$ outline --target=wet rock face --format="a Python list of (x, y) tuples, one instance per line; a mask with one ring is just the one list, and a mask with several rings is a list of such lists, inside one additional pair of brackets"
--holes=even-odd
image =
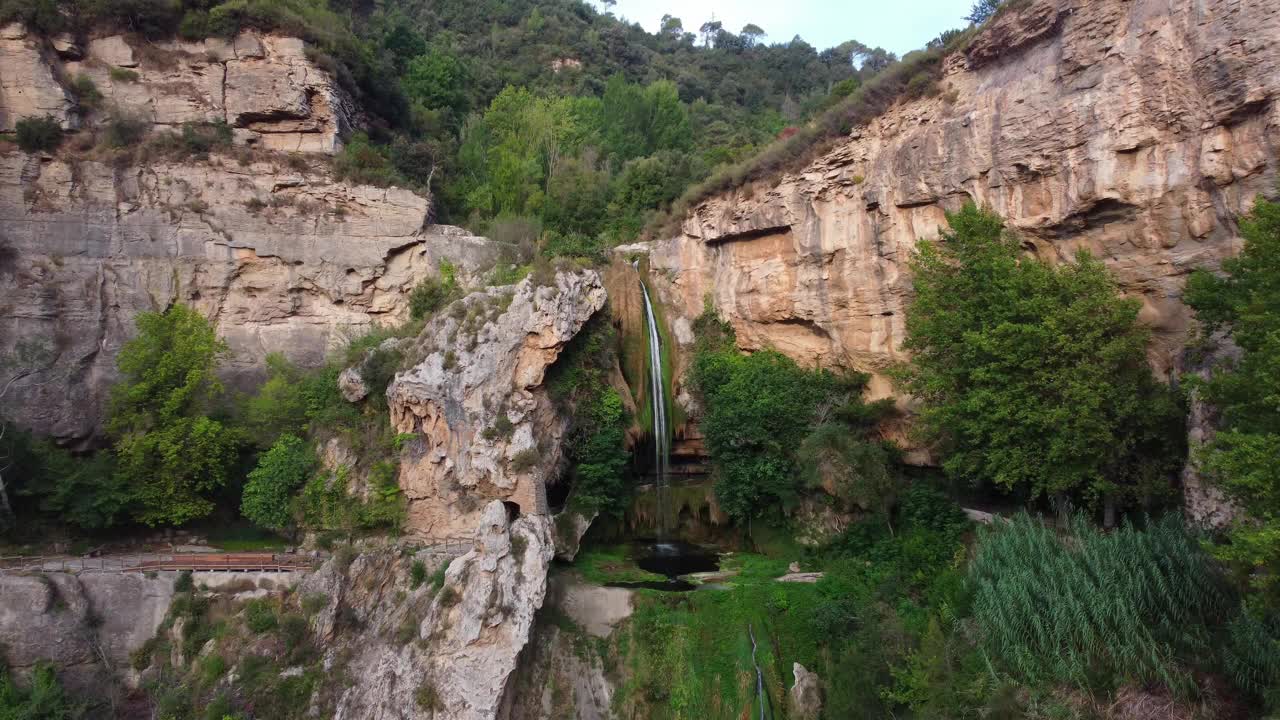
[(558, 272), (541, 286), (531, 277), (514, 286), (486, 288), (452, 304), (430, 321), (406, 354), (414, 363), (409, 370), (399, 373), (386, 391), (396, 432), (414, 434), (419, 440), (407, 446), (409, 456), (402, 461), (400, 484), (409, 502), (407, 530), (420, 537), (437, 539), (464, 535), (476, 526), (486, 502), (497, 499), (509, 502), (511, 511), (524, 515), (548, 515), (545, 483), (554, 478), (562, 462), (562, 442), (567, 420), (557, 412), (542, 381), (564, 346), (605, 303), (606, 294), (596, 271)]
[[(708, 293), (746, 350), (772, 346), (806, 364), (876, 371), (901, 358), (905, 308), (911, 288), (907, 262), (917, 239), (935, 237), (946, 213), (971, 200), (1003, 214), (1037, 255), (1065, 261), (1084, 248), (1106, 261), (1126, 293), (1143, 300), (1142, 319), (1156, 331), (1150, 359), (1161, 373), (1177, 367), (1191, 313), (1180, 301), (1185, 274), (1234, 253), (1240, 245), (1235, 219), (1259, 193), (1274, 192), (1280, 114), (1280, 6), (1268, 1), (1036, 0), (1003, 15), (964, 52), (948, 57), (938, 95), (898, 105), (807, 167), (713, 197), (692, 209), (679, 236), (655, 244), (651, 260), (663, 299), (686, 319), (698, 316)], [(887, 381), (877, 376), (871, 387), (880, 396), (890, 393)]]

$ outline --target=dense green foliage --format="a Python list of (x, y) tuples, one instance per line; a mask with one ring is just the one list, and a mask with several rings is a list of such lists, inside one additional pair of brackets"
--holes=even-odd
[(794, 502), (805, 483), (811, 486), (831, 485), (840, 502), (884, 513), (890, 508), (897, 480), (892, 468), (897, 456), (892, 448), (869, 437), (875, 423), (892, 407), (890, 402), (863, 404), (862, 396), (866, 375), (837, 376), (827, 372), (805, 370), (779, 352), (768, 350), (744, 356), (735, 350), (731, 339), (709, 311), (694, 325), (700, 337), (689, 378), (703, 400), (706, 409), (700, 423), (715, 472), (717, 503), (738, 520), (773, 512)]
[(789, 502), (795, 500), (797, 467), (795, 453), (814, 418), (817, 405), (825, 396), (835, 381), (829, 374), (804, 372), (787, 357), (775, 351), (761, 351), (749, 356), (732, 351), (702, 354), (696, 358), (693, 370), (694, 383), (706, 401), (706, 412), (701, 424), (716, 472), (716, 497), (722, 508), (735, 517), (746, 518), (776, 506), (777, 501)]
[(1024, 515), (1015, 518), (1011, 525), (981, 538), (972, 568), (975, 589), (974, 612), (983, 633), (983, 646), (1011, 672), (1032, 683), (1067, 682), (1084, 688), (1125, 678), (1187, 690), (1193, 682), (1178, 665), (1211, 653), (1209, 629), (1231, 613), (1232, 603), (1210, 559), (1172, 515), (1141, 531), (1127, 522), (1114, 533), (1101, 534), (1076, 517), (1069, 540), (1058, 537), (1054, 531)]
[[(966, 692), (969, 688), (950, 688), (946, 683), (918, 684), (895, 669), (908, 667), (918, 643), (937, 624), (941, 613), (965, 608), (964, 576), (955, 559), (963, 557), (963, 536), (968, 525), (955, 506), (933, 491), (916, 487), (905, 493), (896, 518), (896, 537), (876, 518), (855, 525), (834, 544), (807, 559), (812, 568), (826, 571), (817, 584), (775, 582), (786, 570), (788, 560), (740, 553), (729, 564), (738, 573), (725, 590), (683, 593), (641, 591), (635, 601), (635, 611), (617, 642), (627, 666), (626, 681), (615, 697), (615, 707), (634, 708), (637, 718), (725, 718), (758, 717), (750, 635), (755, 634), (766, 693), (776, 716), (784, 706), (794, 661), (819, 674), (826, 688), (826, 718), (903, 717), (907, 707), (894, 696), (930, 697), (935, 693)], [(959, 712), (932, 717), (962, 717)], [(986, 691), (975, 701), (980, 709)], [(964, 680), (982, 680), (976, 673)]]
[[(391, 333), (378, 330), (350, 341), (346, 352), (319, 368), (304, 371), (275, 353), (267, 358), (267, 378), (252, 395), (233, 397), (225, 393), (215, 374), (225, 347), (204, 317), (180, 304), (162, 313), (140, 313), (138, 336), (124, 347), (119, 360), (123, 378), (113, 390), (109, 424), (112, 446), (95, 452), (75, 454), (10, 427), (0, 438), (0, 452), (9, 466), (8, 485), (21, 535), (37, 532), (41, 521), (85, 531), (102, 531), (134, 521), (150, 525), (180, 525), (216, 514), (221, 522), (239, 513), (261, 527), (284, 532), (300, 525), (319, 530), (354, 531), (398, 527), (404, 506), (396, 479), (401, 442), (386, 421), (385, 388), (401, 358), (398, 352), (379, 349)], [(345, 401), (336, 385), (340, 369), (364, 357), (359, 366), (372, 393), (361, 405)], [(318, 468), (314, 446), (336, 436), (352, 452), (353, 466), (326, 470)], [(349, 477), (358, 477), (369, 486), (349, 488)], [(245, 541), (256, 548), (263, 538)]]
[[(308, 41), (308, 55), (360, 99), (376, 120), (368, 132), (352, 136), (334, 164), (340, 178), (380, 185), (398, 184), (435, 192), (442, 216), (494, 234), (493, 224), (521, 219), (536, 231), (526, 241), (539, 243), (547, 253), (598, 257), (603, 248), (669, 221), (688, 203), (712, 191), (801, 160), (880, 111), (900, 95), (931, 91), (944, 45), (953, 48), (961, 33), (952, 30), (899, 66), (893, 53), (852, 40), (821, 51), (797, 37), (770, 44), (766, 30), (749, 23), (736, 33), (712, 19), (691, 33), (679, 17), (664, 17), (661, 31), (652, 34), (579, 0), (462, 0), (355, 3), (344, 0), (0, 0), (0, 21), (19, 20), (44, 33), (113, 28), (154, 39), (175, 34), (188, 39), (228, 37), (248, 27), (296, 35)], [(127, 147), (112, 130), (135, 127), (112, 121), (106, 144)]]
[(0, 662), (0, 720), (74, 720), (85, 716), (85, 706), (70, 699), (60, 684), (51, 665), (47, 664), (37, 665), (32, 672), (29, 687), (22, 687), (17, 684), (6, 666)]
[(571, 486), (570, 505), (579, 511), (621, 515), (630, 496), (630, 456), (624, 447), (626, 429), (631, 423), (618, 390), (608, 384), (609, 372), (616, 360), (616, 337), (613, 327), (601, 313), (590, 321), (569, 344), (548, 374), (547, 383), (553, 397), (561, 407), (568, 411), (571, 420), (564, 450), (571, 462), (567, 477), (561, 480)]
[(969, 205), (948, 217), (951, 228), (937, 242), (921, 241), (912, 263), (916, 295), (908, 311), (906, 348), (913, 353), (911, 364), (902, 374), (904, 388), (923, 401), (921, 425), (943, 455), (943, 467), (952, 478), (1040, 495), (1074, 495), (1092, 500), (1149, 497), (1168, 490), (1170, 477), (1181, 465), (1182, 412), (1172, 392), (1153, 378), (1144, 354), (1149, 331), (1137, 322), (1139, 301), (1121, 298), (1114, 282), (1101, 263), (1082, 251), (1073, 262), (1056, 266), (1025, 255), (998, 216)]
[(241, 503), (241, 513), (247, 518), (262, 527), (280, 529), (288, 527), (291, 521), (290, 502), (294, 494), (306, 481), (313, 471), (316, 464), (314, 452), (302, 439), (292, 435), (282, 435), (266, 453), (262, 455), (256, 468), (249, 473), (243, 492)]
[(116, 473), (132, 495), (135, 518), (149, 525), (178, 524), (210, 514), (214, 507), (209, 494), (224, 483), (236, 453), (236, 433), (208, 415), (212, 400), (223, 390), (215, 374), (219, 359), (226, 353), (226, 347), (205, 318), (190, 308), (178, 304), (161, 313), (143, 312), (137, 317), (138, 335), (121, 349), (117, 362), (123, 379), (113, 390), (108, 430), (115, 440)]
[(1205, 399), (1220, 411), (1220, 429), (1199, 457), (1203, 470), (1247, 510), (1250, 518), (1235, 524), (1229, 542), (1216, 550), (1254, 587), (1269, 606), (1280, 609), (1280, 461), (1280, 335), (1280, 204), (1259, 198), (1248, 216), (1241, 220), (1240, 229), (1245, 242), (1240, 256), (1223, 261), (1222, 278), (1201, 270), (1193, 274), (1188, 283), (1187, 301), (1196, 311), (1208, 338), (1219, 332), (1227, 334), (1240, 350), (1239, 359), (1215, 368), (1209, 381), (1202, 384)]
[(99, 452), (84, 458), (77, 457), (46, 439), (38, 440), (25, 434), (12, 431), (8, 455), (24, 481), (17, 489), (17, 495), (30, 500), (34, 507), (19, 507), (17, 513), (20, 517), (49, 516), (80, 530), (98, 530), (110, 527), (127, 518), (132, 498), (130, 488), (114, 470), (114, 456), (109, 452)]
[(29, 153), (53, 151), (62, 141), (62, 128), (56, 119), (50, 116), (36, 118), (32, 117), (19, 119), (15, 125), (17, 143), (22, 150)]

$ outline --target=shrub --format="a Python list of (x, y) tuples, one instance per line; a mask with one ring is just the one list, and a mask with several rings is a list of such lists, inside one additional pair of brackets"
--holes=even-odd
[(79, 105), (84, 109), (91, 110), (97, 109), (100, 105), (103, 97), (93, 80), (87, 74), (79, 73), (72, 82), (70, 89), (75, 96)]
[(227, 662), (225, 658), (217, 654), (212, 654), (200, 659), (199, 664), (199, 673), (201, 682), (206, 686), (211, 686), (220, 678), (224, 675), (227, 669)]
[(29, 153), (54, 151), (62, 142), (62, 129), (58, 121), (50, 115), (38, 118), (22, 118), (16, 122), (16, 142), (22, 150)]
[(180, 572), (175, 580), (173, 588), (175, 592), (192, 592), (194, 585), (191, 571), (185, 570)]
[(433, 588), (435, 591), (439, 591), (444, 585), (448, 563), (445, 563), (440, 566), (431, 576), (430, 580)]
[(426, 569), (424, 564), (421, 560), (416, 560), (412, 563), (410, 575), (412, 589), (416, 589), (421, 586), (427, 577)]
[(118, 149), (129, 148), (138, 144), (142, 139), (148, 128), (148, 123), (137, 117), (115, 108), (111, 113), (103, 129), (102, 140), (108, 147)]
[(387, 147), (373, 144), (366, 133), (357, 132), (349, 140), (334, 160), (334, 170), (338, 179), (354, 183), (385, 187), (397, 184), (406, 185), (390, 159)]
[(224, 120), (210, 123), (202, 123), (188, 122), (183, 124), (181, 137), (183, 145), (187, 153), (193, 155), (201, 155), (206, 154), (215, 147), (224, 147), (230, 145), (233, 137), (232, 129)]
[(330, 599), (328, 596), (322, 593), (307, 593), (302, 599), (301, 606), (304, 613), (308, 615), (313, 615), (329, 605)]
[(424, 680), (419, 686), (415, 692), (415, 699), (417, 704), (422, 710), (429, 711), (433, 711), (439, 708), (440, 704), (439, 697), (434, 687), (429, 680)]
[(280, 620), (280, 631), (285, 643), (285, 650), (288, 655), (293, 656), (305, 647), (308, 639), (308, 622), (304, 617), (296, 613), (287, 613)]
[(425, 278), (415, 287), (410, 296), (410, 305), (411, 317), (416, 320), (425, 318), (433, 314), (450, 301), (456, 297), (459, 289), (456, 278), (456, 268), (447, 260), (441, 260), (439, 266), (439, 278)]
[(136, 83), (140, 78), (139, 73), (127, 68), (113, 66), (109, 68), (108, 74), (111, 80), (118, 82)]
[(511, 470), (516, 473), (522, 473), (530, 470), (537, 466), (541, 458), (540, 454), (536, 448), (526, 448), (516, 453), (512, 458), (509, 466)]
[(249, 473), (241, 498), (241, 514), (262, 528), (283, 529), (291, 524), (291, 501), (296, 491), (302, 487), (317, 464), (315, 454), (309, 443), (293, 435), (282, 435), (276, 442), (259, 460), (257, 467)]
[(257, 634), (265, 633), (276, 628), (278, 623), (276, 613), (268, 601), (261, 599), (250, 600), (245, 609), (245, 622), (249, 630)]

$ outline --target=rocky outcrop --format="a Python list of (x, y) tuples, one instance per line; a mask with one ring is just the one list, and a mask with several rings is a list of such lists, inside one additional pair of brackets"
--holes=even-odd
[(560, 572), (550, 576), (545, 604), (537, 619), (531, 639), (523, 652), (499, 716), (505, 720), (550, 720), (554, 718), (571, 718), (575, 720), (604, 720), (620, 716), (611, 705), (620, 681), (615, 670), (626, 661), (616, 655), (609, 640), (615, 629), (632, 614), (632, 591), (624, 588), (604, 587), (583, 582), (572, 573)]
[(128, 654), (154, 635), (167, 612), (173, 593), (173, 577), (149, 579), (139, 574), (114, 573), (75, 575), (66, 573), (30, 574), (6, 574), (0, 574), (0, 650), (8, 666), (23, 671), (42, 661), (52, 663), (69, 687), (79, 692), (90, 693), (112, 687), (114, 667), (128, 667)]
[[(277, 150), (332, 153), (359, 116), (335, 79), (311, 61), (300, 39), (248, 32), (228, 40), (145, 42), (131, 36), (41, 38), (15, 24), (0, 28), (0, 132), (10, 131), (21, 117), (52, 115), (68, 127), (85, 126), (55, 154), (29, 155), (0, 143), (0, 354), (8, 377), (28, 372), (6, 395), (5, 418), (69, 444), (86, 443), (97, 433), (108, 388), (115, 379), (115, 353), (134, 333), (134, 315), (182, 301), (210, 317), (232, 351), (224, 370), (232, 384), (244, 387), (261, 377), (264, 356), (275, 351), (304, 366), (315, 366), (351, 336), (408, 319), (408, 291), (449, 259), (462, 282), (475, 283), (497, 258), (497, 246), (454, 227), (430, 225), (431, 200), (404, 189), (370, 187), (335, 181), (327, 160)], [(237, 147), (189, 158), (139, 149), (132, 164), (90, 148), (92, 130), (120, 113), (149, 124), (151, 137), (179, 132), (181, 124), (224, 121), (232, 127)], [(101, 97), (90, 104), (86, 83)]]
[[(134, 683), (138, 679), (131, 667), (131, 655), (154, 637), (165, 619), (173, 599), (176, 573), (96, 572), (5, 573), (0, 571), (0, 660), (22, 675), (40, 662), (52, 663), (62, 681), (81, 697), (104, 703), (126, 683)], [(284, 590), (299, 579), (293, 572), (265, 574), (245, 573), (194, 573), (192, 582), (222, 595), (248, 597)]]
[(793, 663), (793, 671), (794, 683), (789, 692), (789, 702), (792, 716), (801, 720), (815, 720), (820, 717), (823, 705), (823, 694), (821, 680), (817, 674), (808, 670), (799, 663)]
[[(1235, 218), (1258, 194), (1275, 190), (1280, 115), (1280, 6), (1264, 0), (1033, 0), (999, 16), (967, 50), (947, 58), (937, 95), (899, 104), (802, 169), (738, 188), (701, 203), (685, 218), (681, 235), (654, 244), (651, 262), (662, 296), (678, 317), (695, 318), (709, 294), (745, 349), (773, 347), (809, 365), (877, 371), (903, 357), (904, 307), (911, 289), (906, 263), (917, 239), (936, 236), (946, 212), (972, 200), (1004, 215), (1032, 252), (1064, 261), (1083, 248), (1104, 259), (1128, 294), (1143, 300), (1141, 318), (1156, 331), (1150, 359), (1160, 372), (1177, 367), (1191, 316), (1181, 300), (1184, 277), (1194, 267), (1214, 265), (1240, 247)], [(874, 395), (889, 394), (889, 382), (878, 376), (871, 383)]]
[[(331, 75), (309, 59), (302, 39), (246, 32), (232, 39), (212, 38), (196, 42), (150, 42), (120, 35), (92, 38), (84, 45), (66, 37), (47, 40), (14, 23), (0, 29), (0, 132), (11, 132), (19, 118), (52, 115), (66, 127), (76, 127), (86, 115), (91, 126), (114, 112), (158, 125), (180, 125), (184, 123), (224, 122), (235, 128), (240, 142), (272, 150), (332, 154), (341, 148), (343, 137), (358, 124), (359, 115), (352, 100)], [(79, 86), (89, 81), (101, 97), (92, 100), (62, 86)]]
[(408, 317), (408, 292), (419, 280), (435, 274), (442, 259), (451, 260), (463, 281), (472, 282), (496, 259), (497, 247), (456, 228), (428, 225), (429, 200), (406, 190), (335, 183), (322, 168), (292, 167), (273, 155), (243, 165), (231, 156), (214, 155), (206, 162), (164, 162), (121, 169), (97, 162), (38, 158), (19, 153), (0, 154), (0, 353), (43, 370), (15, 385), (6, 398), (6, 416), (34, 430), (69, 440), (93, 435), (115, 370), (115, 352), (134, 334), (133, 317), (140, 311), (162, 309), (175, 301), (190, 304), (211, 319), (232, 350), (226, 368), (233, 382), (259, 377), (265, 355), (275, 351), (302, 365), (315, 366), (347, 339), (373, 327), (401, 322)]
[(17, 121), (25, 117), (53, 116), (65, 129), (78, 126), (79, 116), (73, 112), (75, 101), (69, 92), (61, 86), (55, 74), (55, 60), (45, 48), (42, 40), (29, 34), (25, 28), (17, 23), (0, 27), (0, 133), (10, 133), (15, 130)]
[(399, 483), (408, 501), (408, 530), (419, 537), (446, 538), (468, 532), (476, 525), (487, 500), (499, 499), (512, 504), (513, 513), (547, 516), (546, 483), (555, 477), (562, 462), (562, 442), (567, 419), (557, 412), (542, 381), (564, 346), (605, 303), (606, 295), (597, 273), (589, 271), (559, 272), (539, 283), (533, 275), (514, 286), (486, 288), (457, 301), (425, 325), (414, 346), (405, 351), (413, 366), (398, 374), (387, 390), (392, 421), (398, 433), (411, 433), (421, 440), (407, 446)]
[(548, 568), (554, 551), (547, 516), (525, 516), (510, 522), (505, 505), (494, 500), (482, 511), (472, 550), (450, 562), (439, 590), (431, 583), (411, 587), (399, 552), (392, 550), (361, 554), (346, 569), (332, 561), (302, 583), (301, 591), (330, 598), (327, 607), (313, 618), (312, 627), (325, 651), (325, 667), (344, 671), (352, 681), (339, 690), (333, 715), (336, 720), (381, 720), (417, 718), (448, 718), (452, 720), (489, 720), (496, 717), (520, 653), (528, 642), (536, 613), (544, 601)]

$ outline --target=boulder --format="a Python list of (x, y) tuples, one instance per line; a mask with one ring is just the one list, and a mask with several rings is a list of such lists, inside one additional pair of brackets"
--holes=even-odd
[(817, 720), (821, 715), (823, 704), (823, 685), (818, 675), (808, 670), (799, 663), (793, 663), (793, 674), (795, 681), (789, 692), (789, 697), (792, 717), (802, 720)]

